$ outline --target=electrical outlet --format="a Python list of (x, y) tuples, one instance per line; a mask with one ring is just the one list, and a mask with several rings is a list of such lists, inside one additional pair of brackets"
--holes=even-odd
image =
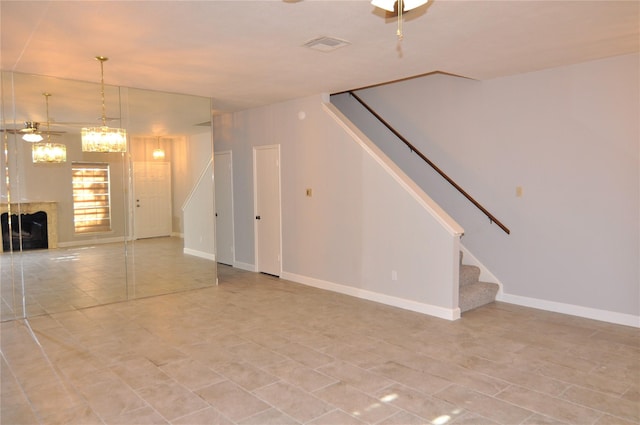
[(311, 188), (307, 188), (306, 191), (306, 196), (308, 197), (312, 197), (312, 190)]
[(522, 186), (517, 186), (516, 189), (516, 197), (522, 197), (523, 195), (523, 190)]
[(397, 272), (396, 270), (392, 270), (391, 274), (391, 278), (393, 281), (397, 281), (398, 279)]

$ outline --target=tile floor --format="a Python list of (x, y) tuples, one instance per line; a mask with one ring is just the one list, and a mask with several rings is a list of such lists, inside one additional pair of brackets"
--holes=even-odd
[(24, 321), (7, 321), (1, 324), (2, 380), (0, 422), (4, 424), (307, 424), (311, 425), (388, 424), (640, 424), (640, 330), (499, 303), (466, 313), (460, 321), (450, 322), (292, 283), (274, 277), (218, 266), (220, 285), (159, 296), (43, 315)]
[(183, 239), (174, 237), (139, 239), (127, 244), (125, 253), (125, 243), (119, 243), (26, 251), (15, 254), (0, 251), (0, 295), (2, 303), (0, 310), (2, 321), (22, 316), (22, 290), (14, 288), (14, 282), (20, 282), (24, 276), (25, 286), (25, 304), (28, 317), (44, 314), (56, 313), (121, 301), (215, 285), (215, 264), (208, 260), (183, 254)]

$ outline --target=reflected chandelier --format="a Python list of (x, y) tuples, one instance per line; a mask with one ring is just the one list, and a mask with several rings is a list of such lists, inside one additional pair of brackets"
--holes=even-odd
[(81, 128), (82, 152), (126, 152), (127, 148), (126, 135), (126, 130), (119, 128), (111, 128), (106, 125), (106, 112), (105, 103), (104, 80), (104, 62), (108, 60), (108, 57), (98, 56), (95, 58), (100, 62), (101, 74), (102, 125), (103, 126), (95, 127)]
[(66, 162), (66, 146), (63, 144), (55, 143), (51, 143), (50, 136), (49, 101), (50, 93), (42, 93), (45, 97), (46, 103), (47, 130), (46, 134), (47, 140), (46, 142), (40, 142), (32, 144), (32, 163), (61, 163)]
[(157, 139), (156, 149), (153, 150), (152, 155), (153, 159), (156, 160), (161, 160), (165, 158), (165, 154), (164, 150), (160, 147), (160, 136), (158, 136)]

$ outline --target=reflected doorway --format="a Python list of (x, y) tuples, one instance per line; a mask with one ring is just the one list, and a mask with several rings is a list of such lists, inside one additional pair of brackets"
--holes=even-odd
[(134, 205), (133, 209), (134, 231), (134, 238), (138, 239), (167, 236), (171, 236), (172, 230), (171, 177), (171, 168), (169, 162), (133, 162), (133, 169)]

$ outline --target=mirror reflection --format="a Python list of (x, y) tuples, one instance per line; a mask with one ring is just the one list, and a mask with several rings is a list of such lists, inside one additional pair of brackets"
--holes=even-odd
[[(2, 72), (2, 165), (6, 176), (0, 190), (3, 237), (1, 268), (2, 321), (203, 287), (216, 284), (211, 116), (210, 98), (105, 85), (102, 105), (100, 84), (8, 72)], [(126, 128), (129, 148), (125, 153), (82, 152), (81, 128), (100, 126), (104, 109), (107, 126)], [(50, 149), (42, 162), (34, 160), (33, 146)], [(60, 163), (59, 147), (52, 159), (53, 148), (61, 144), (67, 157)], [(29, 142), (22, 137), (30, 138), (43, 140)]]

